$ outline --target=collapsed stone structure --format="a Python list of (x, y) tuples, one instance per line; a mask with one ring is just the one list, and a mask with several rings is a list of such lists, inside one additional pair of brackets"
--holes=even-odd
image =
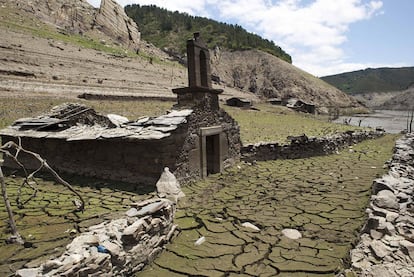
[(364, 141), (364, 140), (377, 138), (384, 135), (386, 131), (380, 130), (373, 130), (369, 131), (349, 131), (325, 137), (307, 137), (305, 134), (301, 136), (289, 137), (290, 142), (285, 144), (281, 144), (277, 142), (270, 142), (244, 145), (241, 150), (242, 160), (249, 162), (283, 159), (294, 159), (325, 155), (334, 153), (348, 146)]
[(92, 226), (88, 230), (77, 237), (67, 246), (65, 251), (60, 257), (46, 261), (36, 268), (21, 269), (16, 272), (16, 276), (24, 277), (31, 276), (131, 276), (142, 269), (148, 264), (152, 262), (174, 235), (177, 227), (173, 222), (175, 211), (175, 204), (167, 199), (159, 199), (155, 198), (135, 204), (126, 214), (116, 219)]
[(373, 277), (380, 276), (414, 276), (414, 160), (414, 134), (411, 133), (400, 139), (396, 143), (394, 154), (389, 165), (389, 173), (374, 181), (373, 188), (373, 193), (367, 211), (368, 219), (363, 229), (360, 241), (356, 247), (350, 252), (351, 266), (351, 270), (359, 276)]
[[(118, 180), (134, 183), (142, 183), (154, 185), (164, 168), (168, 167), (180, 181), (207, 176), (209, 174), (220, 172), (223, 168), (239, 160), (241, 143), (238, 123), (219, 107), (218, 94), (223, 91), (211, 88), (208, 50), (197, 34), (194, 39), (188, 40), (189, 64), (189, 87), (172, 90), (178, 95), (178, 104), (168, 114), (153, 118), (149, 117), (141, 118), (135, 121), (119, 123), (108, 117), (100, 115), (90, 108), (77, 104), (68, 104), (54, 108), (50, 113), (34, 118), (17, 120), (12, 126), (0, 131), (2, 142), (21, 139), (22, 146), (40, 154), (56, 169), (65, 172), (107, 179)], [(36, 161), (20, 156), (29, 168), (37, 168)], [(6, 157), (4, 165), (14, 167), (13, 162)]]

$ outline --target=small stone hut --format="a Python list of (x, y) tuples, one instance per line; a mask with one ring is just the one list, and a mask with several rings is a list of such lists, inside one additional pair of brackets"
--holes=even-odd
[[(56, 107), (48, 113), (38, 117), (18, 120), (11, 126), (0, 131), (0, 135), (3, 143), (20, 138), (23, 148), (39, 153), (52, 167), (62, 172), (134, 183), (142, 183), (154, 185), (165, 167), (169, 167), (179, 180), (184, 181), (220, 172), (227, 166), (239, 160), (241, 145), (239, 127), (235, 120), (219, 107), (218, 95), (223, 91), (212, 88), (210, 70), (209, 51), (197, 32), (187, 44), (189, 87), (172, 89), (177, 96), (178, 102), (168, 114), (153, 118), (148, 117), (133, 121), (119, 123), (108, 117), (97, 114), (93, 109), (77, 104), (67, 104)], [(29, 168), (36, 168), (37, 162), (24, 156), (20, 156)], [(5, 157), (5, 166), (15, 167), (14, 162)]]

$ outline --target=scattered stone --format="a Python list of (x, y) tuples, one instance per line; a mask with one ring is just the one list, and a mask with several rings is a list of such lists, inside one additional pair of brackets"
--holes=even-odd
[(282, 232), (283, 235), (290, 239), (294, 240), (302, 238), (302, 234), (297, 230), (295, 229), (283, 229)]
[(260, 231), (260, 228), (259, 228), (251, 223), (249, 222), (245, 222), (240, 225), (246, 228), (249, 228), (255, 231)]

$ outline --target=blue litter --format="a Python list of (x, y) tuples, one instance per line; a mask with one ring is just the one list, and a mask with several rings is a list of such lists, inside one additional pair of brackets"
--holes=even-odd
[(97, 248), (98, 252), (101, 253), (109, 253), (109, 252), (104, 246), (100, 245), (98, 245)]

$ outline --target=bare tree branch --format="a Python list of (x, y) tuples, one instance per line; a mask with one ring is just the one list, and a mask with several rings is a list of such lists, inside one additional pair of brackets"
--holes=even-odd
[[(73, 201), (76, 207), (75, 211), (83, 211), (84, 209), (85, 203), (81, 195), (67, 182), (58, 175), (39, 154), (24, 149), (21, 145), (21, 139), (18, 137), (18, 144), (12, 141), (6, 143), (0, 147), (0, 152), (8, 158), (15, 162), (25, 173), (25, 177), (18, 189), (18, 193), (16, 201), (19, 208), (23, 207), (27, 203), (36, 196), (38, 184), (35, 178), (35, 174), (44, 169), (51, 173), (55, 180), (59, 183), (63, 185), (71, 191), (78, 197), (80, 201)], [(9, 218), (9, 224), (12, 235), (8, 240), (11, 243), (25, 244), (25, 243), (22, 237), (18, 232), (10, 202), (8, 198), (6, 185), (4, 176), (1, 168), (2, 164), (0, 159), (0, 182), (2, 195)], [(40, 163), (39, 167), (30, 173), (28, 172), (23, 163), (19, 161), (19, 153), (25, 153), (35, 158)], [(21, 200), (22, 189), (26, 186), (33, 190), (32, 195), (27, 199), (23, 201)], [(11, 150), (15, 150), (14, 155), (12, 154)]]
[(0, 181), (2, 193), (3, 198), (8, 215), (9, 219), (9, 226), (11, 230), (13, 236), (9, 238), (8, 241), (13, 242), (19, 243), (20, 244), (24, 244), (24, 240), (23, 239), (19, 233), (15, 222), (14, 217), (8, 197), (3, 173), (1, 167), (1, 162), (0, 165)]
[[(33, 195), (29, 197), (29, 199), (23, 202), (21, 200), (19, 195), (19, 203), (26, 203), (36, 195), (37, 189), (31, 186), (31, 183), (37, 184), (33, 176), (42, 169), (46, 169), (54, 178), (57, 182), (63, 185), (71, 191), (78, 197), (80, 201), (79, 203), (75, 202), (76, 207), (76, 211), (83, 211), (84, 209), (85, 203), (81, 195), (67, 182), (60, 177), (55, 170), (53, 170), (45, 160), (38, 154), (34, 152), (24, 149), (21, 145), (21, 141), (19, 137), (19, 144), (17, 144), (13, 141), (9, 141), (0, 147), (0, 151), (9, 157), (21, 167), (24, 171), (26, 176), (22, 186), (27, 185), (33, 189), (34, 189)], [(21, 152), (29, 155), (35, 158), (41, 165), (29, 175), (27, 171), (23, 164), (18, 160), (18, 156)], [(12, 149), (16, 150), (15, 155), (12, 155), (10, 151)], [(18, 192), (21, 193), (21, 187)]]

